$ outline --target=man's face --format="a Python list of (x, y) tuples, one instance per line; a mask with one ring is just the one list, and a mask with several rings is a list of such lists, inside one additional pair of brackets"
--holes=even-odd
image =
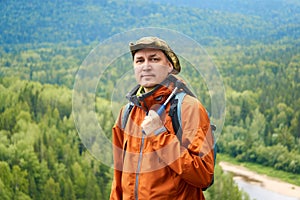
[(135, 73), (135, 77), (138, 83), (142, 86), (146, 88), (151, 88), (160, 83), (164, 80), (173, 69), (173, 66), (162, 51), (158, 49), (142, 49), (137, 52), (136, 52), (134, 56), (133, 63)]

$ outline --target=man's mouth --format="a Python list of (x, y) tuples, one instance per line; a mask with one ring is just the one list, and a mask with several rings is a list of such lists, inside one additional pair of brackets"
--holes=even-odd
[(154, 74), (142, 74), (141, 77), (154, 77)]
[(143, 78), (147, 78), (154, 77), (156, 75), (150, 74), (145, 74), (140, 76)]

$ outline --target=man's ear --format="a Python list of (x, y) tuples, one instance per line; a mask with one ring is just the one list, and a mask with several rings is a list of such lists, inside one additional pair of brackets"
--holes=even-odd
[(174, 68), (171, 62), (169, 60), (168, 63), (168, 72), (171, 73), (174, 69)]

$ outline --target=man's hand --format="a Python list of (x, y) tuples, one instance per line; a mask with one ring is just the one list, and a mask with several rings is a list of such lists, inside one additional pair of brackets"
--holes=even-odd
[(142, 128), (146, 135), (148, 135), (159, 129), (163, 127), (163, 124), (160, 118), (160, 117), (155, 111), (151, 110), (147, 113), (149, 114), (144, 118), (144, 120), (141, 125)]

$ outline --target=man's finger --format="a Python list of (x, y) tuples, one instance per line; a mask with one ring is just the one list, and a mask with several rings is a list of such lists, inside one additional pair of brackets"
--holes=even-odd
[(153, 118), (155, 118), (159, 115), (153, 110), (150, 110), (148, 113), (148, 117), (149, 116)]

